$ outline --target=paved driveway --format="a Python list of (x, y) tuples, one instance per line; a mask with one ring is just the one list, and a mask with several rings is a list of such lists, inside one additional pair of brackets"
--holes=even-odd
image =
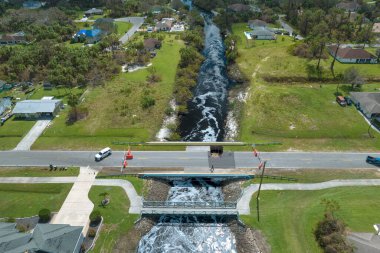
[(121, 37), (119, 41), (123, 44), (127, 42), (141, 26), (144, 22), (144, 17), (123, 17), (125, 18), (121, 18), (115, 19), (115, 21), (124, 22), (128, 22), (133, 24), (132, 28), (123, 36)]
[(37, 139), (43, 132), (49, 124), (52, 121), (50, 120), (38, 120), (32, 128), (27, 134), (18, 144), (14, 150), (23, 150), (21, 151), (29, 150), (33, 144)]

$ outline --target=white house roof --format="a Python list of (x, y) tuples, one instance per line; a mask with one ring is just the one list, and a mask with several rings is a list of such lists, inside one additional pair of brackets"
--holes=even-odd
[(16, 103), (16, 105), (12, 112), (15, 114), (24, 114), (29, 113), (27, 114), (40, 113), (53, 113), (58, 105), (61, 103), (61, 100), (57, 100), (52, 99), (54, 100), (26, 100)]

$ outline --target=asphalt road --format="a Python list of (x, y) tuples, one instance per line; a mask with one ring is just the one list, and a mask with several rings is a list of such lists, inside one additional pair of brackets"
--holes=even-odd
[(123, 17), (125, 18), (119, 18), (114, 20), (116, 21), (125, 22), (129, 22), (133, 24), (133, 25), (125, 35), (120, 38), (120, 42), (123, 44), (127, 42), (141, 26), (144, 22), (144, 18), (142, 17)]
[[(59, 166), (91, 166), (95, 167), (112, 166), (122, 166), (123, 156), (124, 152), (115, 152), (109, 157), (100, 162), (95, 162), (94, 159), (95, 152), (89, 151), (2, 151), (0, 154), (0, 166), (45, 166), (52, 164)], [(327, 153), (321, 152), (317, 153), (311, 152), (273, 152), (269, 153), (261, 153), (261, 158), (267, 160), (267, 168), (313, 168), (330, 169), (367, 168), (376, 168), (366, 163), (365, 160), (367, 155), (379, 156), (379, 154), (361, 153)], [(174, 168), (182, 167), (192, 169), (209, 168), (208, 155), (205, 151), (188, 152), (184, 151), (143, 151), (139, 152), (133, 152), (134, 159), (128, 161), (128, 167), (143, 167)], [(259, 162), (257, 158), (254, 158), (251, 152), (234, 152), (235, 168), (254, 168), (258, 166)]]

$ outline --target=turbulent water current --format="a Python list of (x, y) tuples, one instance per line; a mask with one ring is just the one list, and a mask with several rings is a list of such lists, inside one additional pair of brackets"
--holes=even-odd
[[(180, 216), (164, 215), (159, 218), (158, 223), (140, 240), (138, 252), (143, 253), (149, 252), (154, 253), (201, 253), (199, 252), (209, 253), (213, 252), (218, 253), (236, 253), (236, 243), (235, 238), (228, 226), (224, 223), (222, 217), (216, 217)], [(197, 179), (196, 181), (192, 180), (174, 181), (173, 186), (169, 192), (168, 201), (175, 202), (219, 202), (223, 201), (223, 194), (220, 187), (212, 183), (206, 182), (201, 179)]]

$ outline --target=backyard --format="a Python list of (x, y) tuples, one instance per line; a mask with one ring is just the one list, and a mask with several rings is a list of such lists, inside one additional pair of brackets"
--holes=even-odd
[(27, 217), (37, 215), (40, 210), (44, 208), (48, 208), (53, 212), (58, 212), (72, 186), (71, 184), (0, 184), (0, 217), (10, 217), (14, 218), (23, 217)]
[[(149, 73), (148, 69), (139, 70), (131, 73), (121, 73), (102, 87), (97, 87), (92, 89), (88, 92), (82, 105), (89, 109), (89, 114), (86, 119), (79, 121), (72, 125), (67, 125), (66, 122), (67, 109), (61, 113), (62, 115), (54, 121), (52, 125), (37, 141), (32, 148), (37, 149), (89, 149), (94, 150), (106, 146), (121, 149), (126, 147), (112, 145), (112, 142), (124, 141), (135, 142), (147, 141), (153, 139), (155, 134), (161, 126), (165, 111), (168, 107), (169, 101), (173, 93), (174, 81), (177, 65), (179, 61), (179, 51), (183, 46), (183, 42), (174, 39), (174, 36), (167, 36), (162, 48), (158, 52), (157, 56), (152, 61), (152, 66), (161, 77), (161, 81), (157, 83), (147, 83), (146, 80)], [(148, 108), (143, 109), (141, 105), (141, 101), (144, 97), (148, 97), (154, 100), (154, 104)]]
[[(128, 233), (133, 226), (135, 221), (138, 219), (139, 215), (129, 214), (129, 200), (126, 194), (122, 188), (118, 187), (113, 187), (93, 186), (89, 193), (89, 198), (95, 205), (94, 209), (99, 210), (104, 220), (100, 235), (92, 252), (112, 252), (119, 237)], [(110, 198), (110, 204), (104, 207), (100, 204), (104, 197), (102, 193), (107, 192)]]
[[(368, 151), (378, 150), (380, 143), (377, 139), (380, 135), (371, 130), (377, 138), (370, 138), (368, 132), (368, 125), (354, 107), (340, 107), (335, 101), (335, 94), (337, 90), (344, 95), (348, 95), (351, 89), (350, 85), (343, 85), (332, 82), (314, 83), (308, 81), (307, 64), (316, 65), (316, 60), (309, 61), (289, 54), (288, 47), (294, 43), (292, 37), (279, 37), (277, 42), (269, 41), (256, 41), (254, 46), (250, 45), (245, 39), (243, 32), (248, 29), (245, 24), (238, 24), (233, 26), (233, 32), (241, 37), (239, 44), (239, 55), (237, 62), (244, 74), (249, 77), (250, 83), (247, 99), (243, 108), (240, 121), (240, 140), (251, 143), (279, 142), (283, 145), (260, 147), (261, 150), (273, 151), (278, 150), (310, 150), (314, 151), (325, 150), (345, 150)], [(380, 64), (370, 65), (355, 65), (361, 74), (369, 78), (380, 78)], [(363, 85), (362, 91), (379, 91), (380, 84), (373, 83)], [(331, 59), (323, 61), (322, 65), (325, 70), (325, 78), (331, 78), (331, 74), (328, 70)], [(336, 75), (353, 65), (336, 63)], [(263, 77), (276, 79), (276, 82), (266, 82)]]
[(340, 206), (337, 216), (343, 220), (352, 232), (373, 232), (373, 224), (378, 223), (378, 212), (380, 205), (378, 198), (379, 187), (344, 187), (315, 191), (262, 191), (260, 195), (260, 222), (257, 222), (256, 203), (254, 195), (250, 204), (252, 216), (242, 216), (243, 221), (247, 224), (262, 231), (271, 247), (272, 252), (281, 253), (293, 252), (294, 253), (318, 253), (322, 252), (314, 238), (313, 231), (315, 229), (317, 222), (323, 219), (323, 215), (324, 207), (321, 203), (322, 199), (329, 199), (336, 200)]

